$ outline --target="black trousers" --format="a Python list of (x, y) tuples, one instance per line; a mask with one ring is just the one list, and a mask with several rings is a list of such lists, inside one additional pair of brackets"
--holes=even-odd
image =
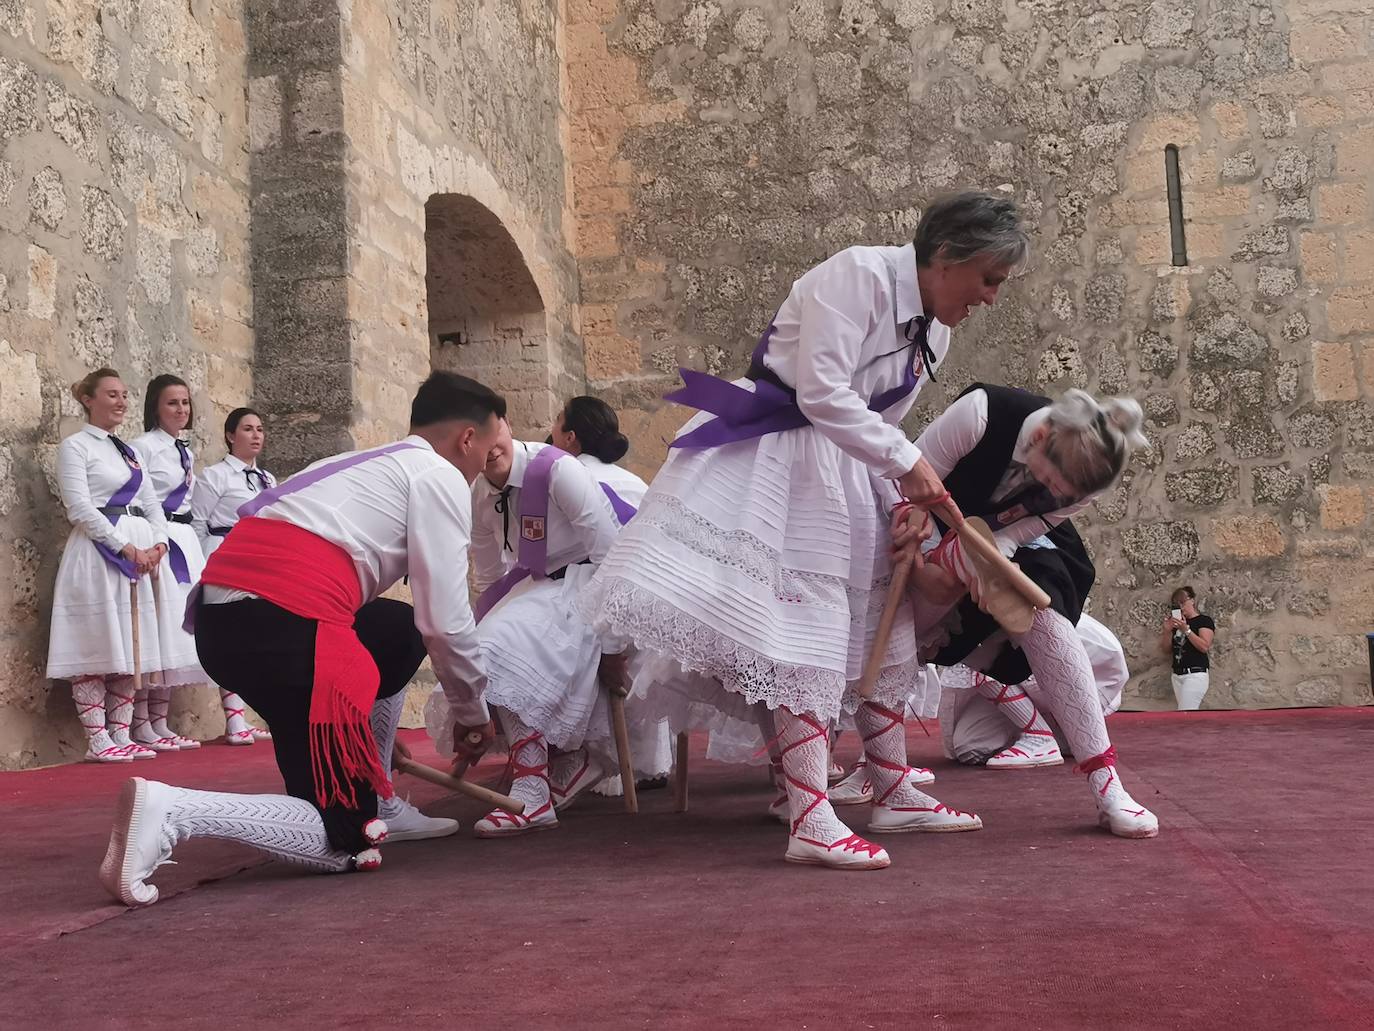
[[(317, 805), (310, 752), (309, 720), (314, 672), (314, 655), (317, 621), (297, 616), (266, 600), (249, 599), (217, 605), (201, 604), (196, 617), (196, 643), (201, 666), (218, 685), (239, 695), (267, 721), (287, 793)], [(377, 599), (363, 606), (355, 615), (354, 630), (380, 670), (379, 698), (387, 698), (405, 689), (427, 654), (410, 605), (392, 599)], [(377, 796), (368, 782), (352, 780), (359, 806), (353, 810), (337, 804), (320, 809), (330, 843), (352, 855), (368, 847), (361, 828), (377, 815)]]

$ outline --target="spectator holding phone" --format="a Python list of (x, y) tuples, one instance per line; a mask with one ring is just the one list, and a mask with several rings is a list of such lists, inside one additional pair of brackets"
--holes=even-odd
[(1172, 684), (1178, 710), (1198, 710), (1209, 686), (1210, 651), (1215, 638), (1215, 624), (1212, 618), (1199, 611), (1193, 586), (1182, 586), (1171, 595), (1171, 610), (1163, 625), (1160, 640), (1161, 649), (1172, 658)]

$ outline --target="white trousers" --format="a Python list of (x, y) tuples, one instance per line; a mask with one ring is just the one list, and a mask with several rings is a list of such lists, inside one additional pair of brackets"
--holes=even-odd
[(1170, 674), (1178, 710), (1198, 710), (1209, 686), (1209, 672), (1182, 674)]

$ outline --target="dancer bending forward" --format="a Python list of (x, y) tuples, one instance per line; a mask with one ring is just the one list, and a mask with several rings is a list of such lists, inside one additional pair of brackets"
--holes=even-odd
[[(956, 533), (947, 531), (914, 575), (917, 636), (936, 651), (931, 661), (940, 666), (966, 665), (1004, 684), (1018, 684), (1034, 674), (1040, 705), (1056, 720), (1088, 780), (1103, 826), (1123, 837), (1151, 837), (1158, 833), (1157, 818), (1128, 795), (1121, 783), (1088, 655), (1075, 628), (1096, 573), (1078, 534), (1067, 520), (1118, 481), (1134, 448), (1148, 445), (1141, 431), (1142, 412), (1134, 400), (1115, 398), (1100, 404), (1084, 391), (1071, 390), (1055, 403), (1020, 389), (974, 384), (926, 428), (917, 442), (965, 515), (982, 517), (993, 530), (997, 544), (1052, 598), (1052, 608), (1037, 612), (1028, 631), (1013, 641), (966, 595), (970, 584), (983, 589)], [(893, 539), (903, 545), (916, 531), (898, 526)]]
[(854, 692), (882, 609), (890, 574), (891, 540), (883, 501), (896, 479), (905, 498), (920, 504), (944, 496), (939, 478), (898, 426), (949, 347), (949, 331), (977, 304), (992, 304), (1004, 279), (1026, 256), (1028, 242), (1012, 202), (969, 192), (930, 205), (910, 246), (848, 248), (799, 278), (760, 341), (746, 377), (731, 384), (684, 370), (687, 387), (672, 398), (704, 410), (682, 430), (635, 518), (625, 529), (580, 602), (595, 626), (629, 639), (648, 655), (634, 688), (669, 715), (673, 728), (754, 726), (756, 702), (774, 715), (766, 736), (778, 744), (790, 808), (788, 861), (854, 869), (885, 868), (888, 854), (841, 823), (826, 796), (830, 726), (843, 710), (853, 712), (877, 784), (870, 830), (975, 829), (978, 817), (948, 809), (915, 788), (908, 777), (902, 709), (916, 672), (910, 608), (901, 609), (873, 700), (864, 703)]

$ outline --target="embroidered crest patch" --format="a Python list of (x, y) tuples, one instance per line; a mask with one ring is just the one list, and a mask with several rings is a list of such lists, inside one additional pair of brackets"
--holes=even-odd
[(527, 516), (521, 516), (521, 535), (523, 539), (533, 542), (543, 541), (545, 535), (545, 521), (543, 517)]

